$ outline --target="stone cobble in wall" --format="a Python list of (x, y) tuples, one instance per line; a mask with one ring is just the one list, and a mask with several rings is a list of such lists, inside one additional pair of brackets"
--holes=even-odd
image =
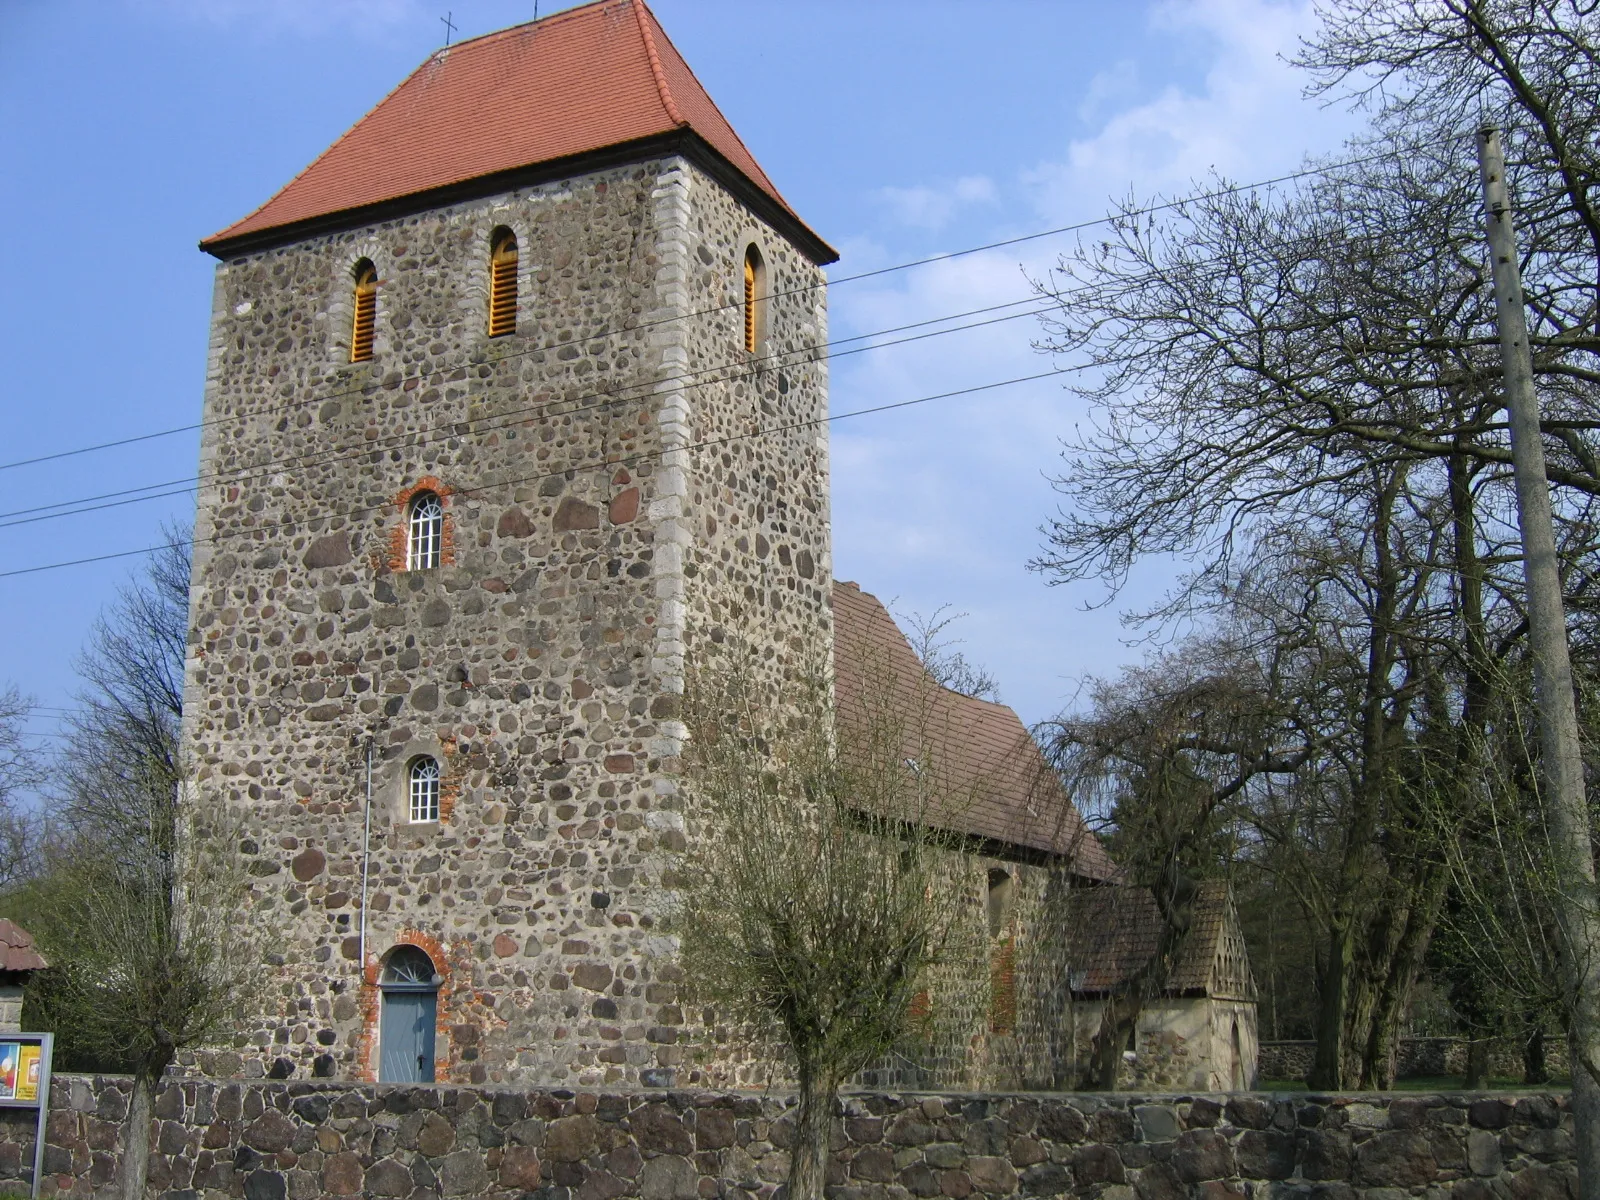
[[(184, 1060), (204, 1074), (372, 1079), (378, 1070), (381, 956), (400, 943), (424, 947), (441, 979), (436, 1044), (438, 1079), (461, 1083), (680, 1084), (708, 1077), (683, 1046), (693, 1024), (680, 1002), (673, 941), (659, 930), (660, 867), (686, 836), (674, 774), (684, 662), (742, 612), (785, 654), (826, 655), (830, 574), (825, 429), (812, 423), (826, 411), (820, 271), (684, 160), (664, 159), (602, 170), (247, 254), (217, 268), (184, 706), (191, 804), (233, 813), (253, 886), (246, 920), (271, 934), (263, 1009), (235, 1041)], [(750, 240), (759, 240), (776, 286), (765, 326), (781, 360), (744, 350), (737, 308), (721, 312)], [(503, 225), (519, 242), (517, 332), (490, 340), (486, 328), (489, 245)], [(444, 561), (431, 570), (405, 570), (405, 506), (423, 488), (445, 503)], [(352, 268), (367, 258), (379, 275), (374, 361), (348, 363)], [(405, 808), (404, 770), (421, 753), (443, 766), (440, 822), (411, 825)], [(371, 848), (362, 858), (371, 745)]]
[[(1571, 1120), (1564, 1094), (1353, 1096), (1243, 1094), (1223, 1097), (848, 1093), (831, 1139), (828, 1192), (831, 1200), (906, 1200), (910, 1197), (997, 1200), (1066, 1195), (1104, 1200), (1217, 1200), (1293, 1197), (1297, 1200), (1575, 1200)], [(793, 1114), (787, 1098), (749, 1093), (521, 1090), (188, 1080), (170, 1083), (159, 1093), (151, 1129), (151, 1195), (178, 1200), (369, 1195), (426, 1200), (448, 1196), (511, 1200), (770, 1200), (787, 1173)], [(62, 1075), (54, 1079), (42, 1195), (86, 1197), (111, 1195), (127, 1106), (128, 1080)], [(26, 1179), (33, 1159), (31, 1113), (0, 1112), (0, 1181)]]

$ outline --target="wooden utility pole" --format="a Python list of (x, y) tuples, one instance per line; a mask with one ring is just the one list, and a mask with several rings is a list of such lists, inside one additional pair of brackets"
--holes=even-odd
[(1568, 1006), (1573, 1109), (1582, 1200), (1600, 1200), (1600, 1082), (1594, 1074), (1600, 1062), (1600, 916), (1596, 910), (1595, 872), (1565, 618), (1522, 287), (1499, 128), (1487, 124), (1478, 131), (1477, 142), (1493, 277), (1523, 556), (1541, 748), (1541, 800), (1556, 886), (1555, 914), (1561, 928), (1562, 962)]

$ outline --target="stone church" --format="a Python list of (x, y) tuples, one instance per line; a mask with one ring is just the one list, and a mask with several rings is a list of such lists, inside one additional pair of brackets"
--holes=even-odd
[[(696, 1050), (671, 937), (660, 927), (659, 859), (684, 843), (686, 825), (674, 767), (681, 746), (678, 697), (698, 647), (755, 616), (779, 659), (883, 633), (867, 594), (831, 582), (825, 273), (838, 254), (786, 203), (641, 0), (599, 1), (438, 51), (262, 207), (200, 244), (216, 257), (185, 700), (190, 804), (225, 807), (239, 823), (252, 886), (246, 920), (270, 932), (271, 966), (254, 1021), (195, 1065), (211, 1073), (417, 1081), (677, 1085), (731, 1080)], [(994, 916), (996, 891), (1042, 894), (1047, 878), (1104, 883), (1115, 870), (1075, 819), (1039, 821), (1027, 731), (998, 704), (973, 717), (994, 735), (969, 749), (974, 769), (1012, 771), (973, 836), (974, 899)], [(993, 997), (973, 1009), (939, 1080), (1037, 1082), (1017, 1000), (996, 1018)], [(1015, 954), (1019, 925), (1000, 921), (994, 951)]]

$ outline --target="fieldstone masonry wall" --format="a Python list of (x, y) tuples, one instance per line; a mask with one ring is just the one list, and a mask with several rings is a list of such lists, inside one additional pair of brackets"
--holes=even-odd
[[(1227, 1097), (849, 1094), (832, 1140), (830, 1200), (1003, 1200), (1064, 1195), (1102, 1200), (1219, 1200), (1291, 1197), (1295, 1200), (1575, 1200), (1571, 1120), (1565, 1095), (1306, 1096), (1237, 1095)], [(360, 1195), (428, 1200), (443, 1196), (517, 1200), (770, 1200), (787, 1171), (792, 1114), (782, 1097), (705, 1092), (527, 1091), (315, 1083), (189, 1081), (171, 1082), (158, 1096), (152, 1128), (151, 1195), (179, 1200), (277, 1200)], [(42, 1195), (111, 1196), (129, 1084), (126, 1079), (58, 1075), (53, 1083)], [(0, 1111), (0, 1181), (27, 1179), (32, 1166), (32, 1113)]]
[[(668, 158), (579, 175), (244, 255), (217, 268), (191, 606), (184, 729), (196, 808), (226, 807), (244, 826), (240, 846), (255, 882), (246, 919), (272, 936), (266, 1004), (235, 1042), (184, 1062), (205, 1074), (373, 1079), (379, 1066), (381, 957), (401, 942), (426, 949), (440, 977), (436, 1077), (456, 1083), (661, 1084), (723, 1081), (714, 1068), (688, 1062), (673, 943), (656, 928), (664, 856), (684, 845), (685, 817), (674, 779), (685, 663), (734, 623), (761, 631), (769, 657), (824, 660), (830, 646), (826, 393), (822, 272), (684, 159)], [(488, 338), (485, 282), (491, 234), (506, 225), (518, 235), (517, 332)], [(445, 505), (445, 561), (431, 570), (404, 569), (405, 501), (424, 487)], [(352, 266), (367, 257), (379, 270), (374, 361), (348, 363)], [(768, 269), (767, 344), (745, 349), (740, 314), (743, 252), (758, 241)], [(440, 822), (410, 824), (405, 803), (405, 768), (424, 753), (443, 766)], [(365, 745), (374, 744), (369, 900), (362, 906)]]

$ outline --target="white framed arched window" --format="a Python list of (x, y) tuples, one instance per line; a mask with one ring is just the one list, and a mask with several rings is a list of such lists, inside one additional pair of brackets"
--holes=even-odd
[(430, 823), (440, 821), (440, 794), (441, 772), (439, 762), (431, 756), (420, 756), (412, 761), (408, 770), (409, 823)]
[(440, 565), (442, 555), (444, 510), (440, 497), (432, 492), (421, 492), (410, 501), (408, 516), (406, 570), (430, 569)]

